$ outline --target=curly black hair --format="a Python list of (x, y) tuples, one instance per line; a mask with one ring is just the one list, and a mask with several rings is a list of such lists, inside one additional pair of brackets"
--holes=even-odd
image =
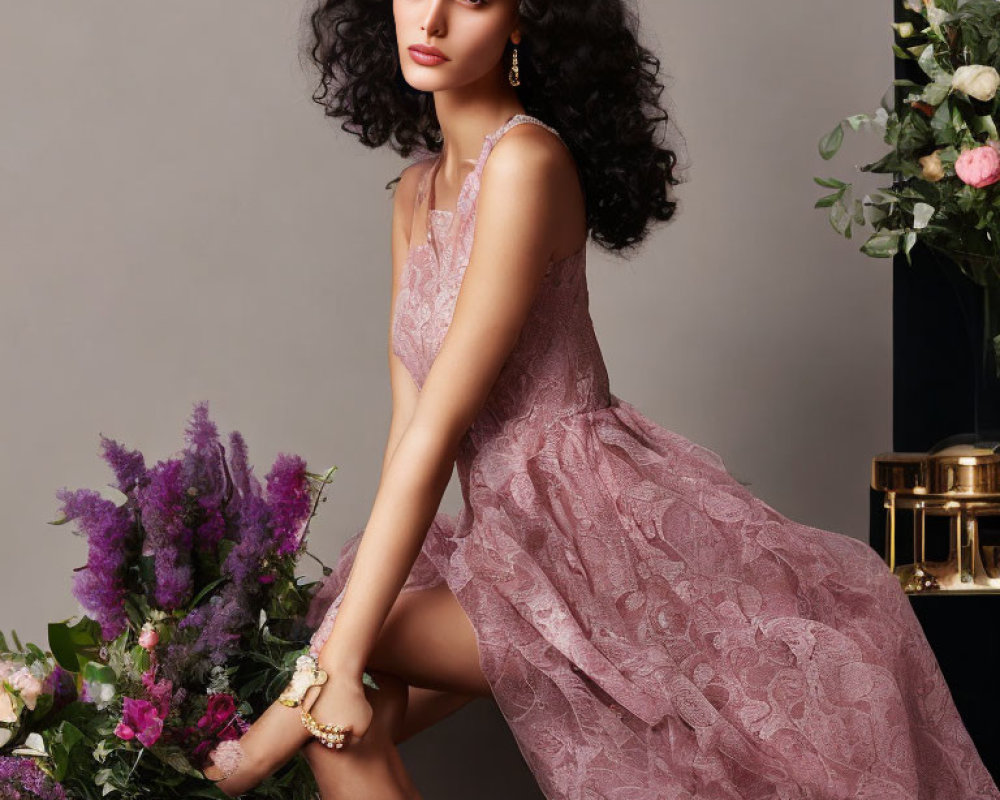
[[(668, 197), (668, 186), (683, 182), (677, 175), (678, 152), (686, 153), (685, 145), (656, 139), (659, 122), (678, 130), (660, 101), (664, 87), (657, 79), (661, 61), (638, 41), (638, 14), (622, 0), (519, 0), (521, 40), (518, 55), (521, 85), (516, 89), (525, 111), (557, 129), (577, 162), (585, 193), (589, 236), (610, 252), (633, 250), (648, 234), (651, 219), (665, 222), (673, 217), (678, 203)], [(389, 146), (406, 158), (415, 150), (431, 154), (441, 152), (442, 141), (432, 93), (415, 90), (403, 77), (399, 61), (391, 0), (318, 0), (308, 19), (307, 54), (320, 73), (320, 83), (312, 97), (329, 117), (346, 117), (340, 128), (354, 134), (368, 147)], [(509, 68), (511, 42), (503, 56)]]

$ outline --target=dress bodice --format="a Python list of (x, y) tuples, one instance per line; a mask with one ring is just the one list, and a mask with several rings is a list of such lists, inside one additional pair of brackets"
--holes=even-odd
[[(586, 277), (586, 246), (577, 253), (550, 263), (521, 332), (480, 413), (468, 431), (462, 445), (459, 461), (511, 436), (541, 436), (547, 427), (561, 417), (606, 407), (611, 403), (608, 376), (589, 312), (589, 298)], [(506, 131), (519, 123), (533, 122), (558, 135), (555, 129), (533, 117), (519, 113), (485, 138), (480, 156), (460, 188), (455, 211), (429, 208), (426, 221), (427, 235), (411, 242), (396, 300), (392, 327), (393, 349), (411, 373), (418, 387), (422, 386), (450, 324), (473, 243), (480, 178), (489, 153)], [(418, 210), (433, 191), (433, 177), (442, 157), (430, 156), (420, 178), (415, 204)]]

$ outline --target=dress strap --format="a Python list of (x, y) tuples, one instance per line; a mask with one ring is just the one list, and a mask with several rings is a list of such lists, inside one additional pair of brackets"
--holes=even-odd
[(536, 117), (526, 114), (515, 114), (504, 123), (494, 132), (487, 137), (490, 145), (489, 148), (484, 148), (484, 152), (482, 160), (485, 163), (485, 155), (507, 131), (519, 124), (527, 122), (533, 123), (547, 129), (561, 139), (563, 139), (555, 128), (547, 124)]
[(422, 161), (427, 164), (422, 171), (417, 184), (413, 206), (411, 210), (411, 218), (409, 228), (409, 241), (413, 242), (414, 225), (417, 218), (417, 212), (421, 207), (428, 193), (429, 179), (434, 169), (434, 165), (439, 158), (436, 156), (429, 156)]

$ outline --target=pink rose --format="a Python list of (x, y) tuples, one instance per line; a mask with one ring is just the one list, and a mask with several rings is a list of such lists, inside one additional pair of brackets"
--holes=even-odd
[(144, 629), (141, 632), (138, 638), (138, 645), (150, 652), (159, 642), (159, 635), (155, 629)]
[(0, 659), (0, 679), (5, 679), (16, 671), (20, 665), (14, 662)]
[(1000, 181), (1000, 152), (993, 147), (985, 145), (962, 151), (955, 163), (955, 172), (963, 182), (977, 188), (981, 188)]
[(27, 667), (23, 667), (11, 675), (7, 680), (19, 694), (21, 699), (29, 709), (34, 710), (38, 697), (42, 694), (43, 688), (42, 682), (29, 671)]

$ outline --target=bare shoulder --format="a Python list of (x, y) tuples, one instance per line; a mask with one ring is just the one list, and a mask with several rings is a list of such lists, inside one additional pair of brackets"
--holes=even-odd
[(480, 194), (481, 204), (490, 202), (489, 198), (505, 198), (506, 202), (515, 200), (525, 208), (525, 216), (533, 218), (547, 229), (553, 260), (575, 253), (586, 239), (586, 217), (583, 190), (575, 159), (561, 138), (547, 129), (533, 123), (522, 123), (510, 128), (500, 139), (489, 154), (482, 172)]

